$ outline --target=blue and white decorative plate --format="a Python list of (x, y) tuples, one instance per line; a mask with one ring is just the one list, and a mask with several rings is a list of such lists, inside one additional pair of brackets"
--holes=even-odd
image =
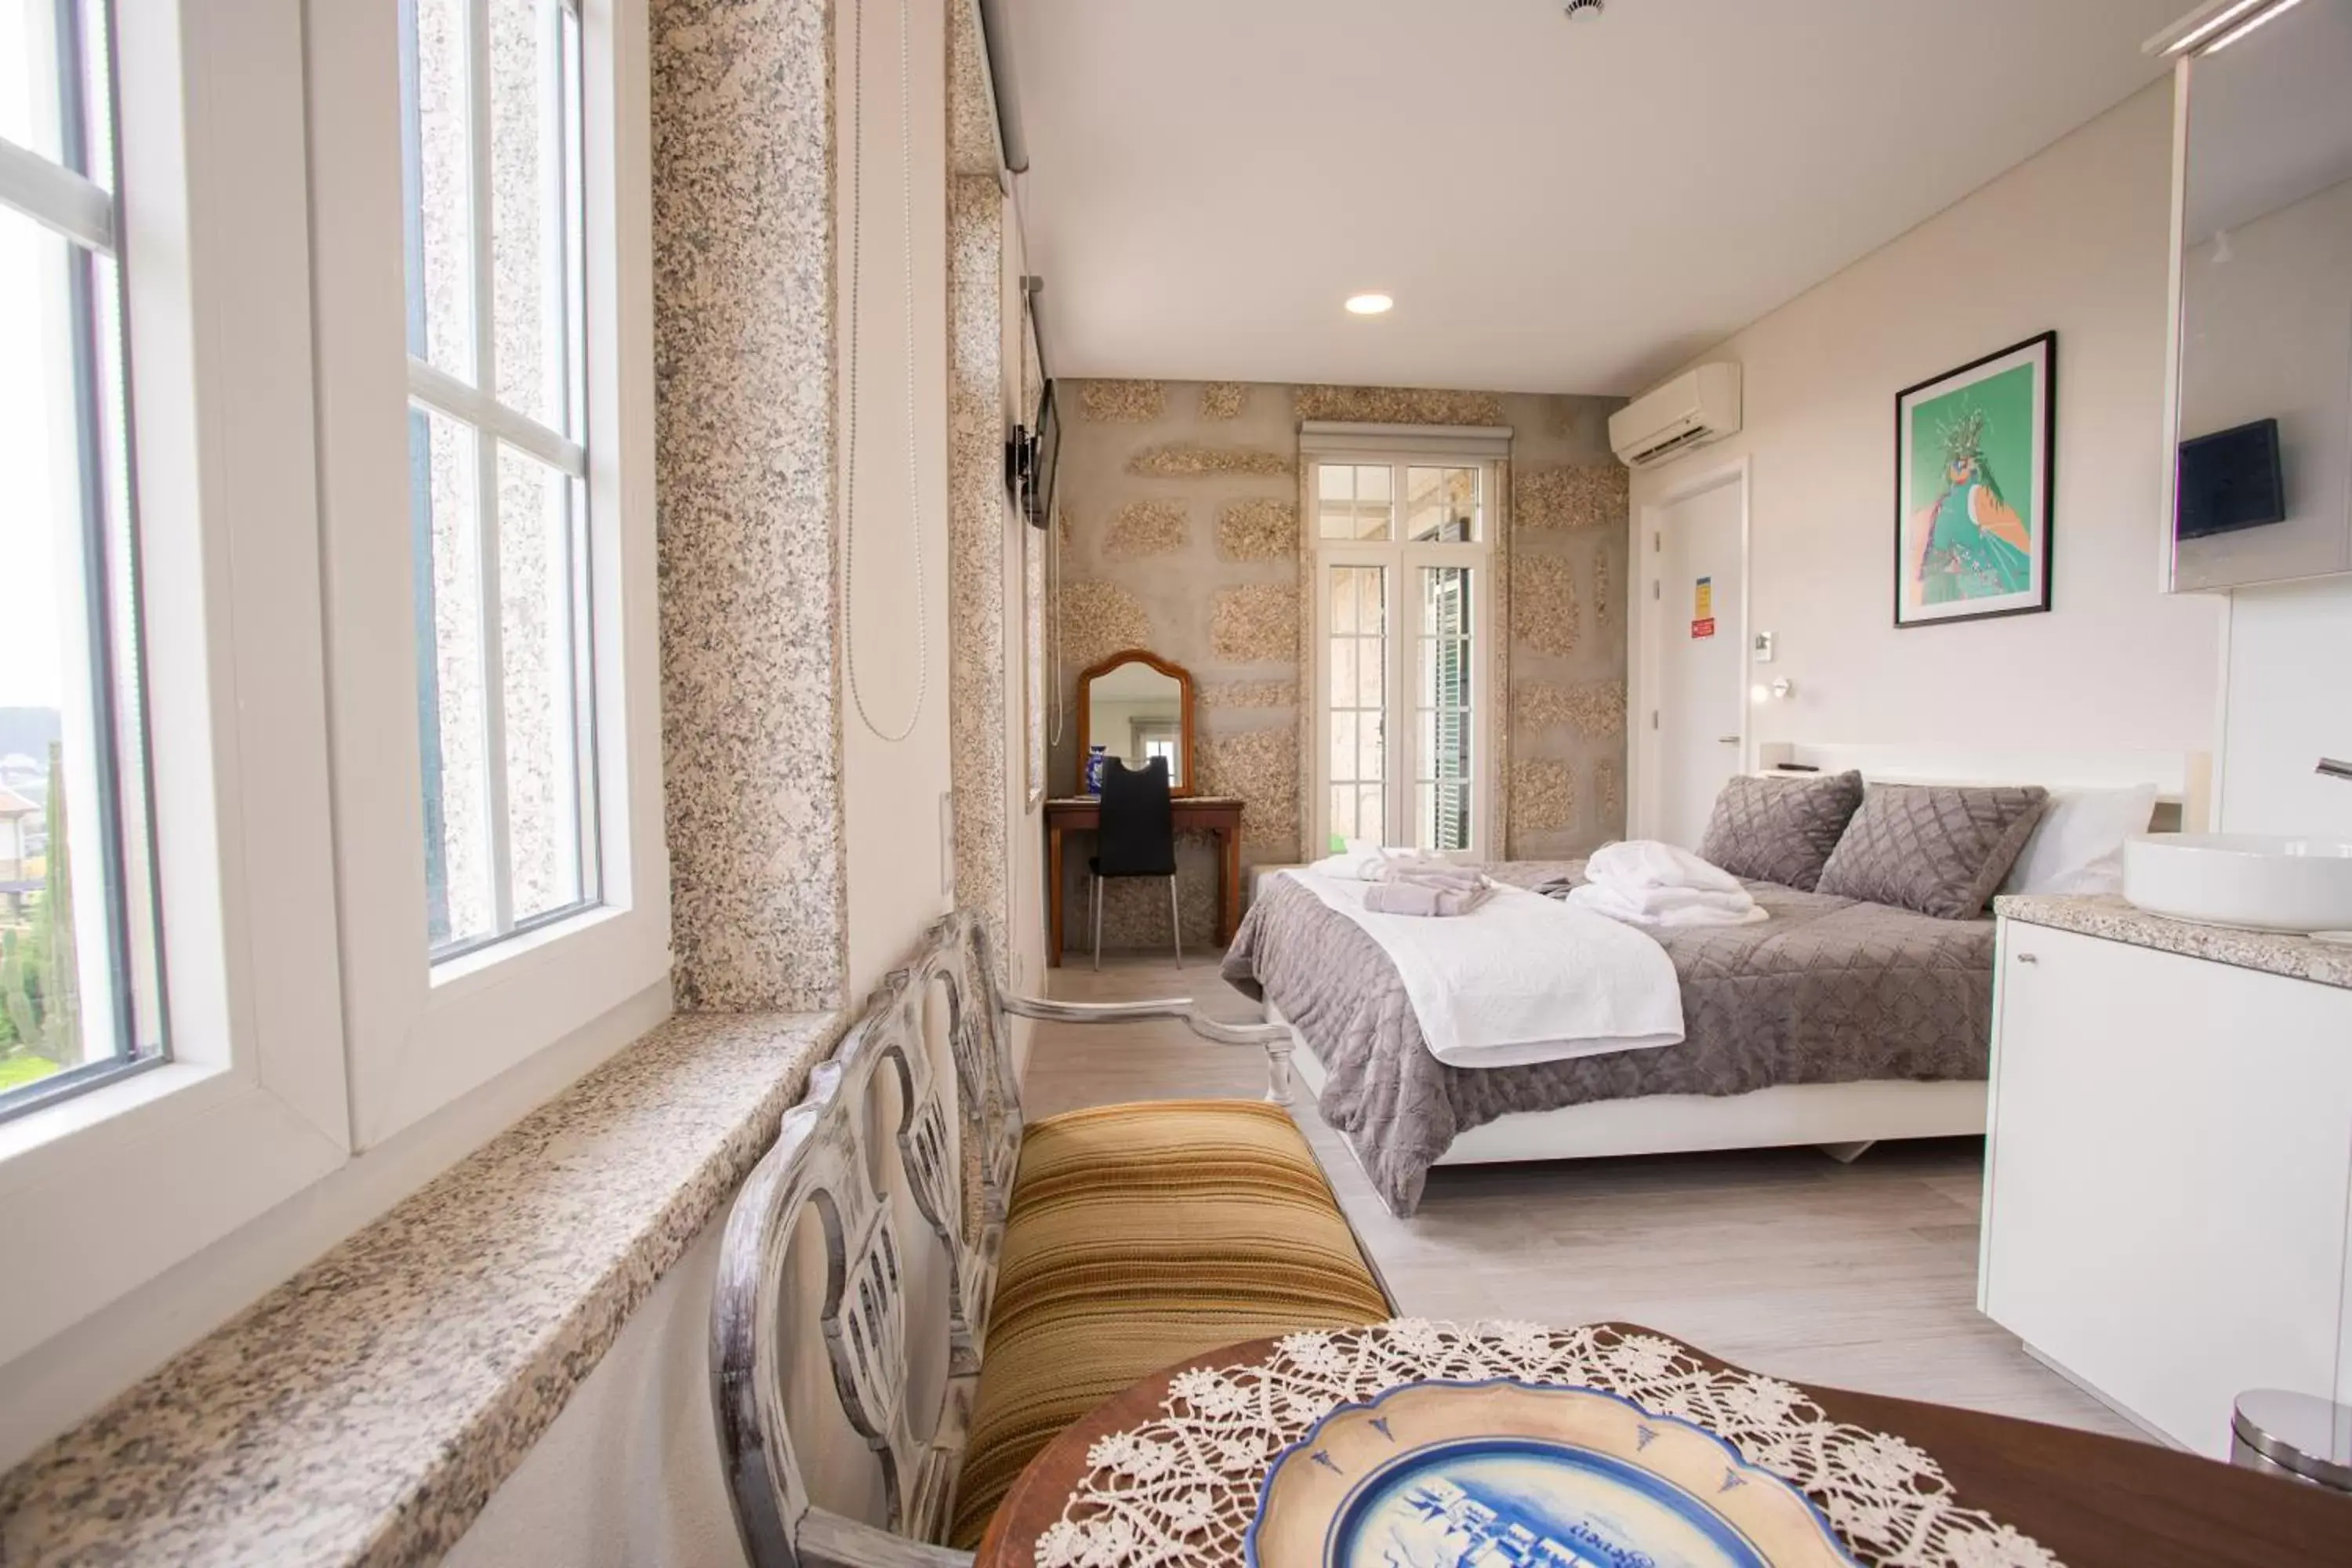
[(1249, 1568), (1853, 1568), (1853, 1562), (1810, 1500), (1782, 1479), (1747, 1464), (1730, 1447), (1700, 1427), (1596, 1389), (1503, 1382), (1407, 1384), (1370, 1402), (1342, 1405), (1275, 1460), (1244, 1543)]

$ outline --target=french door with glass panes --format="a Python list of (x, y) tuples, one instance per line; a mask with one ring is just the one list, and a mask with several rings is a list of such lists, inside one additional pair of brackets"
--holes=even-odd
[(1356, 455), (1314, 461), (1308, 481), (1316, 520), (1315, 595), (1316, 786), (1309, 812), (1316, 853), (1337, 852), (1353, 841), (1477, 859), (1494, 858), (1496, 772), (1491, 740), (1491, 529), (1495, 526), (1496, 464), (1452, 458), (1377, 460)]

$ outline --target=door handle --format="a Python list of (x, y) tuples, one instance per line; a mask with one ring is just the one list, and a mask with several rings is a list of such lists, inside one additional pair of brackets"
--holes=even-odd
[(1718, 737), (1719, 743), (1729, 744), (1738, 744), (1743, 737), (1738, 734), (1731, 734)]

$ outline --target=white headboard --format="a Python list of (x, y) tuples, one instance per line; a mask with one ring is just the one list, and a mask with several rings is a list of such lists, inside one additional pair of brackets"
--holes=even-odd
[(2181, 831), (2204, 831), (2211, 816), (2211, 756), (2205, 752), (2045, 752), (1943, 749), (1839, 743), (1762, 742), (1758, 749), (1759, 769), (1768, 773), (1794, 763), (1826, 773), (1859, 770), (1869, 782), (2040, 784), (2051, 788), (2114, 788), (2150, 783), (2158, 786), (2159, 805), (2174, 808)]

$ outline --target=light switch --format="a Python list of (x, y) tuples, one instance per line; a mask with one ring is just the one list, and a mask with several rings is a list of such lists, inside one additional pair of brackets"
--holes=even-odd
[(1775, 656), (1776, 634), (1770, 631), (1759, 631), (1753, 634), (1752, 647), (1753, 663), (1768, 664), (1773, 661)]

